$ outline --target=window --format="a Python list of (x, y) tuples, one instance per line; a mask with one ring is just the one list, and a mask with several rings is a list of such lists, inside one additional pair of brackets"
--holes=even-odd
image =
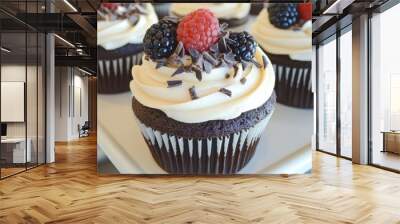
[(319, 65), (318, 78), (318, 116), (319, 120), (318, 125), (318, 149), (324, 151), (331, 153), (336, 153), (336, 41), (334, 38), (333, 40), (323, 45), (320, 45), (318, 49), (318, 61)]
[(349, 27), (349, 31), (346, 32), (340, 36), (340, 100), (340, 139), (340, 151), (341, 156), (352, 158), (352, 36), (351, 27)]
[[(11, 21), (6, 23), (0, 23), (0, 88), (1, 92), (0, 103), (0, 113), (7, 116), (1, 117), (0, 121), (2, 128), (2, 138), (0, 146), (0, 179), (10, 176), (45, 163), (45, 60), (46, 56), (45, 47), (46, 41), (45, 34), (31, 27), (2, 11), (0, 17), (5, 21)], [(44, 5), (44, 1), (36, 1), (32, 2), (20, 1), (0, 1), (0, 8), (14, 9), (19, 8), (22, 17), (25, 13), (37, 13), (44, 9), (40, 7)]]
[(379, 14), (374, 15), (371, 20), (372, 38), (371, 55), (372, 59), (371, 84), (371, 96), (370, 100), (371, 108), (370, 114), (371, 126), (370, 132), (372, 144), (370, 155), (370, 159), (373, 164), (396, 170), (400, 170), (400, 80), (400, 66), (398, 52), (400, 52), (400, 45), (397, 43), (400, 38), (400, 33), (392, 27), (397, 27), (397, 24), (400, 19), (400, 5), (397, 5)]

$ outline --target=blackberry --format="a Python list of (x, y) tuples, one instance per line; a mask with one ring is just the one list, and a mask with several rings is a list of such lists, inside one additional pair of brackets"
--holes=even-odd
[(231, 33), (229, 36), (230, 39), (234, 41), (234, 42), (230, 41), (228, 42), (231, 49), (234, 54), (235, 54), (236, 60), (240, 60), (251, 61), (254, 56), (257, 47), (257, 43), (254, 38), (254, 37), (249, 34), (248, 32), (244, 31), (245, 32), (235, 33)]
[(287, 29), (299, 21), (299, 14), (297, 9), (297, 5), (292, 3), (280, 3), (278, 4), (273, 4), (268, 7), (269, 18), (272, 25), (273, 25), (278, 28), (285, 29)]
[(147, 30), (143, 41), (145, 54), (149, 56), (152, 59), (158, 59), (165, 58), (172, 55), (177, 45), (176, 30), (177, 24), (169, 20), (160, 20), (158, 23), (154, 24)]

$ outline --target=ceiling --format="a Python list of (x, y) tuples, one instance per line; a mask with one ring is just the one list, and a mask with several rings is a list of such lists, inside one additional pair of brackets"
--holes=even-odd
[[(6, 54), (9, 60), (25, 62), (25, 55), (29, 59), (37, 57), (37, 51), (44, 49), (44, 45), (40, 42), (45, 39), (41, 33), (48, 32), (57, 34), (55, 41), (56, 65), (61, 65), (66, 64), (71, 65), (68, 61), (76, 63), (72, 65), (84, 68), (94, 74), (96, 73), (96, 59), (97, 55), (96, 50), (96, 9), (101, 1), (99, 0), (0, 0), (0, 25), (2, 33), (1, 37), (2, 45), (12, 51)], [(82, 65), (78, 64), (82, 60)], [(39, 45), (36, 40), (39, 40)], [(4, 55), (4, 50), (1, 54)]]
[(316, 2), (313, 13), (313, 44), (320, 43), (335, 34), (337, 30), (341, 30), (351, 24), (353, 19), (358, 16), (369, 11), (373, 11), (392, 0), (328, 0), (320, 0)]

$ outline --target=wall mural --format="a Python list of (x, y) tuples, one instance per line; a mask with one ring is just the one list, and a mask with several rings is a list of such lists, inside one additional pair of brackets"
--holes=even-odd
[(311, 74), (311, 61), (312, 53), (311, 40), (312, 28), (310, 3), (294, 4), (206, 3), (168, 3), (162, 4), (140, 3), (103, 3), (98, 11), (97, 37), (98, 49), (98, 173), (103, 174), (113, 173), (130, 174), (177, 174), (200, 175), (261, 174), (291, 174), (311, 172), (311, 142), (313, 130), (313, 88)]

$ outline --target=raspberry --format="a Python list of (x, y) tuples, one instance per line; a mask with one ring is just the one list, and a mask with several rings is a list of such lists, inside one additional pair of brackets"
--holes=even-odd
[(212, 12), (206, 9), (199, 9), (187, 15), (182, 19), (178, 25), (177, 32), (177, 37), (178, 41), (182, 41), (186, 50), (190, 48), (195, 49), (201, 52), (208, 50), (212, 45), (218, 41), (220, 30), (218, 19), (214, 15)]
[(145, 36), (143, 40), (144, 47), (144, 51), (150, 58), (154, 59), (158, 59), (165, 58), (171, 55), (174, 51), (177, 45), (176, 34), (176, 23), (168, 20), (163, 19), (157, 23), (152, 25), (146, 32)]
[(257, 44), (253, 36), (252, 36), (248, 33), (245, 30), (244, 32), (236, 33), (231, 33), (228, 37), (234, 41), (234, 43), (229, 43), (229, 45), (235, 55), (237, 60), (240, 60), (251, 61), (254, 56), (255, 52), (256, 52)]
[(298, 6), (298, 10), (300, 18), (301, 19), (306, 21), (312, 19), (312, 4), (310, 3), (300, 3)]
[(293, 25), (298, 22), (299, 17), (296, 5), (292, 3), (276, 3), (278, 4), (273, 4), (268, 7), (269, 18), (271, 22), (275, 27), (283, 29), (287, 29), (291, 27)]
[(102, 6), (111, 10), (115, 10), (119, 5), (119, 3), (103, 3)]

